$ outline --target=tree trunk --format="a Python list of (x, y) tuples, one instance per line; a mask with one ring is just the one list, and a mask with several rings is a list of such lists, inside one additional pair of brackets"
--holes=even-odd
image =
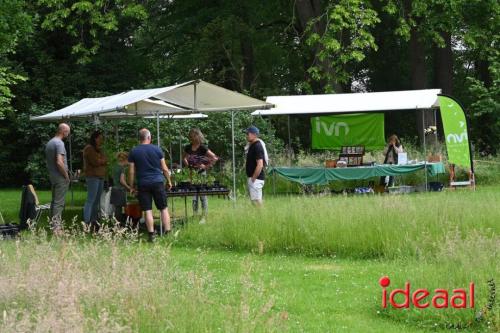
[(252, 88), (253, 81), (255, 77), (254, 54), (253, 45), (250, 36), (247, 32), (242, 33), (240, 41), (242, 56), (243, 67), (241, 71), (242, 80), (241, 84), (241, 91), (251, 92)]
[[(411, 80), (411, 86), (414, 90), (427, 88), (427, 70), (425, 60), (425, 46), (420, 37), (420, 35), (416, 27), (412, 27), (410, 32), (409, 53)], [(428, 120), (432, 120), (432, 124), (434, 121), (434, 112), (431, 110), (416, 110), (416, 125), (421, 145), (424, 141), (424, 130), (428, 125)], [(405, 12), (408, 13), (406, 18), (408, 19), (412, 10), (412, 0), (405, 0), (403, 4)], [(417, 21), (417, 26), (419, 25)]]
[(427, 84), (426, 74), (425, 57), (424, 46), (419, 39), (419, 34), (414, 27), (411, 31), (410, 42), (410, 57), (411, 75), (411, 79), (412, 89), (425, 89)]
[[(441, 32), (440, 34), (446, 44), (443, 48), (436, 46), (434, 48), (434, 87), (441, 89), (443, 94), (452, 95), (453, 91), (453, 56), (451, 42), (451, 33), (447, 32)], [(428, 122), (428, 125), (432, 125), (441, 128), (442, 124), (439, 117), (436, 117), (436, 123), (434, 123), (434, 119), (432, 118), (432, 122)], [(438, 144), (438, 137), (435, 135), (432, 142), (436, 145)]]
[(475, 63), (476, 71), (478, 78), (483, 82), (485, 87), (487, 88), (491, 87), (492, 83), (492, 79), (491, 74), (489, 70), (489, 62), (486, 60), (477, 60)]
[[(427, 88), (427, 80), (425, 58), (425, 51), (424, 46), (419, 37), (419, 34), (416, 28), (412, 28), (410, 38), (410, 61), (411, 79), (412, 89), (423, 89)], [(427, 110), (416, 110), (416, 121), (417, 129), (421, 144), (424, 142), (424, 130), (428, 125), (430, 119), (434, 123), (434, 116), (433, 111)]]
[[(296, 0), (295, 4), (299, 25), (302, 32), (306, 31), (309, 22), (313, 19), (320, 17), (323, 13), (320, 0)], [(326, 60), (320, 60), (318, 57), (319, 52), (322, 50), (322, 46), (318, 46), (314, 52), (314, 63), (317, 63), (322, 71), (329, 73), (333, 73), (334, 71), (330, 63)], [(325, 33), (326, 25), (325, 20), (322, 19), (315, 22), (311, 29), (314, 32), (321, 36)], [(344, 92), (342, 87), (337, 81), (329, 82), (323, 79), (320, 84), (322, 92), (324, 92), (326, 85), (331, 84), (337, 93)]]
[(435, 64), (435, 82), (434, 87), (442, 89), (442, 94), (452, 95), (453, 64), (453, 58), (451, 44), (451, 34), (448, 32), (442, 32), (441, 35), (445, 42), (445, 48), (435, 47), (434, 66)]

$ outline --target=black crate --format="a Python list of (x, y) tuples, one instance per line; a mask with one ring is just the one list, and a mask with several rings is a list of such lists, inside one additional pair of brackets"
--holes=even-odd
[(19, 226), (16, 224), (4, 224), (0, 225), (0, 238), (3, 239), (16, 238), (19, 233)]

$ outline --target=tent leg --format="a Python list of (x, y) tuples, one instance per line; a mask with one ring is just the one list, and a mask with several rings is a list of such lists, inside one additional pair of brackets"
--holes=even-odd
[(277, 173), (273, 172), (273, 195), (276, 196), (276, 174)]
[[(70, 150), (69, 156), (69, 160), (70, 178), (70, 185), (71, 195), (70, 206), (73, 206), (74, 202), (74, 191), (72, 183), (71, 176), (73, 174), (72, 155), (72, 134), (70, 134), (68, 139), (69, 143), (69, 152)], [(72, 125), (70, 122), (70, 126)]]
[[(161, 149), (160, 143), (161, 145), (160, 138), (160, 127), (159, 112), (157, 112), (156, 116), (157, 134), (157, 143), (159, 148)], [(160, 236), (164, 235), (163, 234), (163, 225), (161, 213), (160, 211), (159, 224), (160, 222)]]
[(159, 113), (157, 113), (156, 116), (157, 133), (157, 144), (159, 148), (160, 146), (160, 126)]
[(182, 155), (182, 146), (181, 133), (179, 130), (178, 134), (179, 146), (179, 163), (181, 170), (183, 166)]
[(234, 111), (231, 111), (231, 121), (232, 141), (232, 164), (233, 192), (233, 200), (236, 201), (236, 176), (235, 157), (235, 144), (234, 125)]
[(288, 154), (288, 163), (290, 167), (291, 165), (291, 138), (290, 121), (290, 115), (288, 115), (288, 149), (287, 148)]
[(169, 141), (169, 156), (170, 166), (172, 169), (173, 159), (172, 143), (172, 142), (171, 138)]
[(437, 124), (437, 111), (434, 107), (433, 111), (434, 109), (434, 125), (436, 128), (435, 132), (434, 133), (435, 141), (434, 145), (435, 143), (435, 153), (438, 153), (436, 152), (436, 148), (438, 145), (438, 141)]
[(114, 127), (115, 137), (115, 147), (118, 148), (119, 142), (119, 136), (118, 127), (115, 123)]
[(424, 156), (424, 162), (425, 182), (425, 190), (427, 193), (428, 189), (428, 185), (427, 166), (427, 157), (426, 142), (425, 123), (425, 110), (422, 110), (422, 123), (424, 132), (423, 135)]

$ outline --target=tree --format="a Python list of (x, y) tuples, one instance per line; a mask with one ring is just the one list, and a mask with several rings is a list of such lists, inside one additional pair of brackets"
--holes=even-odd
[[(78, 58), (78, 63), (88, 63), (93, 55), (97, 54), (102, 44), (102, 38), (112, 32), (117, 31), (121, 28), (120, 24), (124, 21), (131, 23), (134, 21), (141, 21), (147, 19), (147, 14), (143, 6), (135, 1), (123, 0), (103, 1), (105, 0), (89, 1), (67, 0), (38, 0), (36, 4), (40, 7), (40, 12), (44, 14), (41, 23), (41, 27), (48, 31), (62, 30), (72, 39), (71, 50)], [(125, 43), (131, 43), (132, 35), (122, 41)]]
[(14, 53), (19, 42), (26, 40), (32, 31), (31, 24), (33, 19), (24, 11), (24, 1), (16, 0), (4, 0), (0, 2), (0, 13), (3, 13), (0, 17), (0, 119), (8, 111), (13, 110), (10, 104), (11, 99), (14, 97), (11, 87), (19, 82), (25, 81), (27, 78), (21, 74), (15, 69), (15, 65), (8, 60), (7, 55)]
[(336, 91), (337, 92), (350, 91), (352, 72), (350, 66), (363, 61), (368, 51), (377, 49), (371, 30), (380, 21), (376, 12), (372, 9), (368, 1), (358, 0), (351, 0), (329, 1), (323, 11), (320, 0), (300, 0), (295, 3), (301, 28), (307, 35), (306, 39), (307, 44), (314, 47), (314, 61), (308, 71), (313, 79), (321, 82), (322, 90), (328, 92)]
[(460, 52), (462, 61), (466, 70), (460, 73), (464, 79), (459, 81), (465, 82), (462, 91), (472, 124), (472, 133), (477, 143), (477, 151), (486, 154), (497, 154), (500, 149), (500, 53), (500, 2), (492, 0), (480, 1), (475, 0), (464, 3), (462, 8), (463, 22), (461, 37), (460, 41), (463, 45)]
[(200, 78), (231, 89), (251, 94), (258, 97), (269, 95), (284, 90), (295, 91), (295, 83), (302, 78), (300, 61), (301, 51), (294, 41), (294, 36), (288, 28), (291, 23), (291, 8), (288, 0), (265, 2), (254, 0), (239, 2), (227, 0), (211, 1), (192, 0), (167, 2), (163, 1), (152, 1), (147, 4), (150, 15), (149, 25), (140, 33), (141, 46), (144, 55), (151, 58), (156, 71), (155, 76), (161, 79), (154, 84), (160, 85)]

